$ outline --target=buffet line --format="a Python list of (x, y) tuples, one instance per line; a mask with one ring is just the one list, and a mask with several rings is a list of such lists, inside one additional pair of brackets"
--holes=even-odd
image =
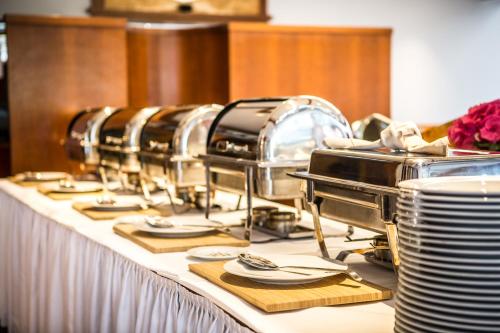
[[(498, 181), (495, 175), (500, 175), (500, 159), (499, 155), (449, 148), (444, 155), (423, 154), (388, 148), (366, 149), (332, 149), (329, 140), (378, 140), (384, 130), (391, 127), (391, 120), (377, 114), (350, 124), (340, 110), (328, 101), (315, 96), (294, 96), (239, 100), (224, 106), (212, 104), (135, 108), (117, 108), (108, 106), (83, 110), (76, 115), (68, 126), (65, 148), (69, 158), (81, 163), (83, 174), (75, 175), (59, 172), (25, 172), (10, 178), (16, 184), (37, 187), (40, 192), (55, 200), (71, 200), (74, 209), (94, 220), (114, 220), (113, 232), (154, 253), (189, 251), (185, 254), (198, 259), (200, 263), (188, 267), (192, 272), (268, 313), (302, 309), (310, 307), (382, 301), (393, 297), (393, 291), (365, 280), (363, 275), (344, 262), (352, 254), (362, 255), (369, 264), (383, 267), (403, 276), (410, 269), (411, 251), (425, 253), (426, 247), (418, 248), (426, 237), (441, 239), (438, 232), (411, 233), (425, 213), (432, 217), (441, 213), (420, 211), (417, 203), (422, 184), (437, 179), (446, 179), (434, 193), (437, 209), (443, 208), (448, 197), (486, 196), (480, 184)], [(265, 241), (316, 239), (320, 255), (265, 255), (246, 250), (251, 243), (259, 243), (256, 232), (270, 236)], [(436, 323), (423, 320), (419, 327), (412, 322), (415, 315), (427, 319), (428, 312), (418, 313), (404, 305), (416, 305), (410, 277), (404, 287), (407, 297), (399, 299), (396, 329), (402, 331), (430, 328)], [(332, 253), (325, 241), (329, 236), (324, 230), (329, 220), (343, 223), (346, 248)], [(218, 200), (220, 192), (233, 194), (236, 199), (233, 205)], [(368, 237), (357, 239), (353, 237), (354, 226), (370, 232)], [(460, 187), (468, 195), (457, 193), (451, 184), (462, 184), (464, 178), (470, 180)], [(496, 324), (479, 320), (477, 327), (496, 329)], [(301, 221), (310, 213), (313, 226)], [(232, 223), (222, 223), (219, 218), (226, 215)], [(233, 218), (235, 212), (245, 212), (242, 218)], [(290, 208), (272, 201), (287, 202)], [(186, 216), (182, 223), (174, 216)], [(307, 286), (307, 292), (301, 292), (299, 286)], [(254, 290), (254, 297), (248, 296), (248, 290)], [(444, 314), (444, 329), (449, 318)]]

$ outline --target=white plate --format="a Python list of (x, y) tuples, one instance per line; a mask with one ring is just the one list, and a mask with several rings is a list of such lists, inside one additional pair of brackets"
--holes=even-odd
[(414, 200), (398, 197), (398, 202), (406, 206), (411, 207), (419, 207), (435, 209), (450, 210), (455, 210), (455, 209), (463, 211), (468, 210), (481, 210), (496, 211), (500, 211), (500, 203), (478, 204), (452, 203), (446, 203), (426, 202), (419, 199), (414, 199)]
[(205, 260), (227, 260), (237, 258), (239, 254), (245, 252), (246, 248), (241, 247), (219, 246), (207, 246), (201, 247), (193, 248), (187, 251), (187, 254), (192, 257)]
[(454, 277), (441, 276), (447, 272), (439, 269), (434, 270), (430, 269), (431, 273), (427, 268), (419, 266), (414, 266), (410, 263), (402, 263), (400, 267), (408, 274), (415, 277), (424, 277), (425, 279), (447, 284), (470, 286), (476, 287), (479, 285), (481, 286), (494, 288), (500, 291), (500, 280), (494, 279), (482, 280), (479, 282), (474, 278), (469, 278), (464, 275), (458, 275)]
[[(492, 232), (498, 232), (499, 229), (494, 226), (500, 221), (497, 219), (480, 219), (470, 218), (472, 219), (458, 218), (454, 217), (452, 218), (429, 216), (415, 216), (401, 211), (397, 211), (397, 220), (416, 221), (419, 226), (420, 224), (422, 228), (427, 226), (446, 227), (440, 224), (449, 224), (456, 228), (456, 230), (460, 230), (461, 225), (469, 225), (465, 228), (473, 228), (475, 225), (478, 233), (484, 229), (486, 233), (488, 230)], [(485, 227), (480, 224), (488, 225), (488, 228)]]
[(496, 320), (486, 317), (473, 316), (472, 314), (466, 315), (457, 311), (456, 316), (452, 313), (447, 312), (443, 313), (441, 309), (434, 306), (430, 307), (421, 307), (422, 302), (411, 300), (403, 295), (400, 295), (403, 297), (398, 297), (399, 304), (405, 304), (409, 306), (404, 307), (412, 311), (418, 312), (427, 317), (454, 323), (461, 325), (496, 325), (500, 330), (500, 320)]
[[(413, 333), (430, 332), (437, 331), (437, 328), (431, 325), (421, 323), (415, 320), (414, 318), (410, 319), (406, 318), (405, 316), (398, 312), (396, 312), (395, 333)], [(446, 330), (440, 329), (438, 333), (456, 333), (456, 329)]]
[(474, 298), (479, 299), (483, 301), (489, 300), (490, 301), (495, 300), (500, 297), (500, 288), (491, 287), (487, 288), (478, 288), (459, 286), (453, 285), (445, 283), (438, 282), (434, 282), (426, 281), (424, 276), (417, 277), (412, 275), (407, 274), (407, 272), (403, 270), (398, 276), (398, 281), (405, 281), (405, 285), (409, 285), (407, 284), (418, 286), (422, 288), (428, 288), (446, 292), (454, 292), (462, 294), (463, 296), (467, 295)]
[[(500, 240), (500, 224), (496, 233), (486, 230), (484, 233), (482, 228), (480, 229), (482, 233), (480, 234), (471, 232), (471, 228), (456, 228), (452, 226), (440, 227), (442, 226), (427, 225), (410, 223), (400, 219), (398, 222), (398, 230), (403, 230), (406, 232), (411, 233), (419, 237), (436, 238), (452, 240), (490, 240)], [(477, 227), (472, 229), (478, 229)]]
[(434, 303), (451, 307), (457, 307), (475, 309), (484, 309), (488, 310), (495, 309), (496, 311), (500, 311), (500, 303), (494, 303), (476, 302), (457, 300), (452, 300), (442, 297), (435, 297), (429, 298), (429, 296), (424, 294), (416, 293), (407, 289), (404, 285), (398, 285), (398, 296), (400, 292), (402, 292), (412, 297), (420, 300)]
[(408, 199), (418, 199), (424, 201), (436, 202), (457, 203), (471, 204), (492, 203), (500, 203), (500, 197), (474, 196), (457, 196), (445, 195), (445, 196), (425, 194), (417, 191), (413, 191), (409, 192), (403, 189), (400, 189), (399, 196)]
[(194, 237), (204, 235), (215, 231), (214, 227), (194, 226), (176, 226), (168, 228), (161, 228), (153, 227), (145, 222), (140, 223), (136, 223), (135, 227), (139, 230), (158, 237), (169, 238), (179, 238)]
[(398, 214), (400, 210), (401, 211), (406, 212), (414, 216), (424, 214), (436, 215), (441, 216), (447, 216), (451, 218), (459, 217), (480, 219), (484, 217), (485, 218), (500, 218), (500, 212), (473, 211), (459, 211), (451, 209), (447, 210), (444, 210), (420, 208), (417, 209), (413, 207), (403, 205), (399, 202), (395, 205), (398, 209)]
[[(443, 312), (446, 316), (447, 314), (456, 315), (463, 315), (464, 318), (468, 318), (473, 317), (474, 319), (470, 320), (469, 324), (477, 323), (476, 321), (477, 319), (481, 320), (482, 319), (486, 321), (492, 321), (491, 317), (495, 318), (499, 318), (499, 314), (498, 310), (486, 309), (476, 309), (453, 307), (446, 305), (432, 303), (433, 299), (423, 302), (421, 300), (410, 295), (412, 293), (406, 293), (404, 287), (400, 291), (398, 288), (398, 298), (406, 303), (414, 305), (422, 309), (433, 311)], [(494, 321), (486, 324), (498, 325), (500, 322)]]
[(421, 219), (417, 219), (407, 218), (399, 216), (397, 220), (398, 225), (403, 225), (408, 228), (417, 231), (426, 230), (436, 234), (450, 232), (454, 234), (464, 236), (465, 239), (469, 236), (473, 238), (484, 239), (497, 239), (500, 234), (500, 223), (497, 228), (495, 224), (491, 225), (487, 223), (485, 224), (473, 224), (473, 223), (449, 225), (436, 224), (436, 222), (432, 222)]
[[(435, 253), (440, 253), (447, 254), (455, 259), (457, 255), (460, 258), (461, 255), (474, 256), (478, 256), (478, 259), (474, 258), (474, 260), (481, 260), (493, 256), (500, 256), (500, 249), (484, 249), (480, 250), (472, 249), (460, 249), (432, 246), (428, 246), (420, 244), (411, 243), (410, 240), (404, 237), (399, 238), (399, 242), (402, 248), (407, 248), (407, 250), (412, 252), (416, 251), (421, 252), (423, 251)], [(412, 248), (408, 249), (407, 247)], [(500, 260), (500, 258), (497, 259)]]
[(424, 243), (427, 245), (434, 244), (437, 246), (445, 247), (448, 246), (469, 247), (490, 248), (495, 247), (500, 249), (500, 241), (496, 240), (489, 240), (487, 241), (483, 239), (477, 240), (452, 240), (441, 237), (437, 235), (433, 235), (432, 237), (426, 237), (421, 234), (405, 227), (404, 224), (400, 224), (398, 229), (399, 233), (399, 236), (407, 240), (412, 240)]
[(416, 179), (403, 181), (398, 184), (400, 188), (422, 192), (428, 194), (445, 194), (471, 196), (500, 196), (500, 176), (454, 176), (450, 177), (439, 177)]
[[(432, 318), (421, 318), (420, 315), (409, 312), (405, 309), (401, 311), (396, 311), (396, 317), (397, 319), (396, 324), (402, 327), (401, 333), (417, 333), (428, 332), (451, 333), (463, 332), (464, 333), (492, 332), (499, 333), (496, 332), (497, 328), (489, 326), (475, 326), (457, 323), (450, 323), (446, 322), (441, 325), (441, 322)], [(472, 329), (473, 326), (476, 329)]]
[(428, 311), (423, 311), (410, 306), (399, 300), (396, 300), (396, 311), (401, 313), (407, 318), (413, 318), (411, 321), (407, 319), (409, 325), (414, 325), (418, 322), (424, 322), (430, 327), (436, 325), (437, 327), (432, 328), (429, 330), (425, 330), (422, 332), (442, 332), (441, 326), (453, 328), (452, 332), (461, 332), (467, 330), (474, 332), (498, 332), (499, 327), (493, 326), (482, 326), (479, 324), (471, 324), (461, 323), (454, 321), (449, 316), (439, 316), (439, 318), (435, 315), (430, 317)]
[[(478, 237), (472, 238), (467, 234), (461, 234), (462, 238), (458, 238), (451, 237), (447, 237), (447, 234), (433, 233), (423, 233), (416, 229), (416, 230), (403, 222), (398, 224), (398, 230), (400, 235), (405, 238), (423, 242), (424, 243), (440, 245), (451, 246), (480, 247), (500, 247), (500, 239), (496, 238), (489, 239)], [(500, 235), (490, 235), (493, 237), (499, 237)]]
[(500, 302), (500, 296), (476, 295), (467, 294), (462, 292), (437, 290), (435, 288), (431, 288), (427, 285), (423, 287), (412, 282), (414, 280), (410, 278), (405, 280), (401, 278), (398, 282), (398, 286), (401, 285), (405, 288), (414, 292), (430, 296), (428, 297), (443, 298), (453, 300), (469, 301), (481, 303), (485, 304), (486, 302), (496, 303)]
[[(415, 250), (415, 246), (411, 245), (409, 249), (406, 244), (401, 243), (400, 252), (419, 258), (449, 263), (467, 264), (471, 264), (469, 269), (474, 269), (475, 265), (483, 265), (480, 267), (490, 267), (487, 265), (496, 265), (491, 267), (493, 268), (500, 263), (500, 259), (496, 258), (485, 259), (481, 258), (474, 257), (474, 258), (458, 256), (442, 255), (433, 254), (418, 252)], [(494, 269), (500, 271), (500, 265)]]
[(402, 257), (406, 257), (404, 258), (410, 257), (414, 259), (419, 259), (424, 261), (426, 265), (437, 267), (446, 267), (452, 269), (467, 271), (488, 272), (500, 272), (500, 260), (497, 259), (484, 262), (486, 261), (481, 262), (481, 260), (469, 258), (452, 258), (444, 256), (433, 255), (429, 255), (425, 253), (407, 252), (403, 249), (401, 249), (400, 253)]
[[(406, 261), (400, 264), (403, 266), (413, 270), (421, 272), (423, 274), (435, 275), (438, 277), (454, 280), (458, 278), (460, 279), (460, 283), (467, 285), (472, 285), (476, 286), (480, 283), (490, 284), (495, 285), (500, 285), (500, 274), (496, 273), (490, 274), (491, 273), (479, 272), (476, 273), (472, 272), (466, 272), (458, 270), (452, 270), (441, 266), (437, 268), (430, 267), (425, 264), (417, 263), (405, 257)], [(479, 282), (476, 280), (482, 280)]]
[[(405, 253), (400, 253), (400, 254), (404, 261), (403, 265), (407, 264), (410, 265), (414, 264), (418, 267), (422, 267), (422, 271), (427, 270), (430, 272), (434, 271), (441, 272), (442, 275), (447, 274), (454, 277), (461, 277), (475, 279), (500, 279), (500, 267), (492, 270), (488, 270), (480, 266), (473, 266), (474, 270), (469, 270), (472, 266), (467, 264), (463, 265), (458, 264), (446, 263), (423, 259), (414, 257)], [(494, 268), (496, 266), (488, 266)]]
[(146, 203), (140, 198), (136, 197), (116, 196), (111, 197), (115, 202), (111, 204), (101, 204), (97, 202), (97, 197), (88, 197), (84, 198), (80, 198), (74, 201), (78, 203), (84, 203), (90, 206), (86, 209), (97, 211), (133, 211), (142, 210), (143, 206)]
[(40, 185), (40, 187), (51, 192), (58, 193), (85, 193), (96, 192), (102, 190), (102, 186), (99, 182), (83, 181), (81, 182), (75, 182), (73, 187), (62, 187), (57, 183), (52, 183), (44, 184)]
[[(229, 273), (239, 276), (248, 278), (257, 282), (266, 284), (289, 285), (302, 284), (315, 282), (327, 277), (333, 276), (342, 273), (340, 272), (324, 272), (312, 270), (302, 270), (311, 274), (309, 275), (304, 275), (280, 271), (269, 271), (254, 269), (242, 263), (237, 258), (228, 262), (224, 266), (224, 270)], [(294, 257), (294, 255), (266, 255), (266, 258), (276, 263), (285, 257)], [(298, 269), (293, 270), (302, 271)]]
[(24, 172), (26, 173), (21, 173), (14, 176), (15, 179), (21, 181), (55, 181), (67, 178), (69, 176), (67, 173), (63, 172)]

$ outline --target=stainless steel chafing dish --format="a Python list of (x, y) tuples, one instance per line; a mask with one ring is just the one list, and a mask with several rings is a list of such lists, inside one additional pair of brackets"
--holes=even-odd
[[(273, 200), (295, 199), (297, 207), (301, 206), (300, 180), (289, 177), (286, 173), (307, 169), (312, 150), (323, 147), (323, 140), (326, 136), (353, 137), (349, 124), (340, 111), (332, 104), (320, 98), (311, 96), (288, 97), (240, 100), (226, 106), (215, 119), (210, 129), (207, 141), (207, 155), (199, 155), (206, 167), (206, 176), (207, 192), (210, 192), (212, 185), (216, 189), (247, 195), (247, 217), (245, 225), (245, 238), (250, 239), (253, 220), (252, 215), (252, 196)], [(210, 196), (207, 194), (206, 215), (208, 219), (210, 212)]]
[(206, 142), (209, 128), (217, 115), (224, 107), (216, 104), (207, 105), (191, 105), (166, 107), (151, 117), (143, 127), (141, 133), (134, 136), (140, 143), (140, 150), (138, 154), (143, 172), (153, 179), (166, 179), (168, 183), (175, 185), (177, 194), (182, 191), (197, 185), (204, 185), (203, 163), (196, 156), (206, 153)]
[(306, 198), (314, 218), (315, 229), (320, 248), (323, 256), (329, 257), (318, 217), (322, 216), (351, 225), (371, 230), (387, 236), (387, 241), (393, 266), (397, 269), (399, 262), (397, 243), (396, 201), (398, 193), (398, 183), (403, 180), (432, 177), (468, 175), (500, 175), (500, 156), (473, 152), (450, 150), (449, 156), (443, 157), (385, 151), (367, 151), (336, 149), (321, 149), (313, 152), (310, 165), (308, 171), (294, 173), (295, 177), (306, 180)]
[(141, 166), (137, 155), (140, 149), (139, 145), (140, 135), (143, 127), (151, 117), (163, 109), (159, 107), (133, 108), (132, 107), (120, 109), (107, 119), (101, 129), (98, 149), (100, 156), (100, 166), (106, 169), (108, 174), (112, 175), (118, 175), (122, 185), (122, 190), (137, 190), (140, 185), (140, 176)]
[(99, 135), (103, 125), (109, 117), (119, 110), (119, 109), (107, 106), (108, 107), (86, 109), (77, 113), (68, 126), (67, 135), (65, 142), (65, 149), (67, 154), (70, 159), (78, 161), (87, 166), (94, 167), (98, 167), (100, 160), (100, 156), (98, 151), (99, 141)]

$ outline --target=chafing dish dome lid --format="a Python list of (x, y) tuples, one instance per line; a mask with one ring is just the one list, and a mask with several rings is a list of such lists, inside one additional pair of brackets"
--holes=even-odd
[(141, 152), (156, 153), (167, 153), (172, 156), (173, 152), (173, 143), (175, 134), (183, 121), (193, 109), (199, 106), (195, 105), (184, 105), (182, 106), (171, 106), (162, 108), (162, 110), (151, 117), (144, 127), (140, 137), (140, 142)]
[(99, 136), (103, 125), (107, 119), (119, 109), (108, 106), (107, 105), (106, 107), (92, 108), (85, 109), (77, 113), (73, 118), (68, 126), (65, 146), (68, 156), (72, 159), (84, 161), (87, 163), (97, 163), (99, 159), (97, 151), (95, 150), (99, 144)]
[(99, 139), (99, 145), (114, 146), (121, 147), (123, 142), (123, 136), (125, 133), (126, 127), (128, 123), (142, 108), (127, 107), (129, 108), (122, 108), (118, 110), (105, 121), (100, 132)]
[(323, 99), (312, 96), (298, 96), (292, 97), (253, 99), (239, 100), (226, 106), (215, 119), (210, 129), (207, 144), (207, 154), (219, 155), (261, 161), (305, 161), (309, 159), (312, 150), (319, 147), (324, 147), (323, 140), (326, 136), (347, 137), (352, 137), (350, 125), (342, 114), (334, 105)]

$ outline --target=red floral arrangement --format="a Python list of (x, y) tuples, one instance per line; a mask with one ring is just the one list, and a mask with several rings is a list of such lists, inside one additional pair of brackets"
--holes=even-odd
[(469, 109), (467, 114), (454, 121), (448, 131), (448, 136), (451, 143), (456, 147), (466, 149), (472, 149), (476, 148), (494, 151), (500, 151), (500, 99), (486, 103), (480, 104)]

